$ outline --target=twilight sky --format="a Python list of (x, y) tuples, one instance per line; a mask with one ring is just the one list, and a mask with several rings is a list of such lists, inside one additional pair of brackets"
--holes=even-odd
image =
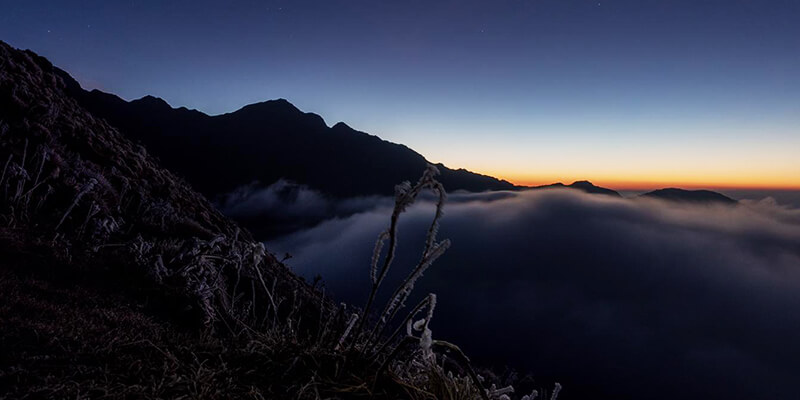
[(75, 76), (86, 88), (98, 88), (131, 100), (151, 93), (176, 106), (185, 106), (213, 114), (232, 111), (249, 103), (283, 96), (305, 111), (321, 114), (330, 125), (338, 121), (413, 148), (431, 160), (528, 184), (585, 179), (619, 189), (668, 185), (716, 187), (800, 187), (800, 2), (793, 0), (660, 0), (368, 1), (364, 0), (288, 1), (0, 1), (0, 40), (40, 53)]

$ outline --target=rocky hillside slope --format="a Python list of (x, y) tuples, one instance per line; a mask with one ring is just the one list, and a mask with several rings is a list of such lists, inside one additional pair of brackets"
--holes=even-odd
[[(134, 144), (104, 121), (91, 115), (65, 94), (65, 83), (48, 61), (29, 51), (19, 51), (0, 41), (0, 255), (0, 284), (3, 297), (0, 311), (0, 386), (11, 391), (0, 395), (14, 398), (37, 393), (46, 397), (84, 397), (83, 390), (114, 387), (131, 389), (165, 358), (186, 367), (174, 357), (157, 357), (139, 366), (144, 375), (124, 374), (125, 365), (106, 365), (120, 350), (130, 362), (138, 355), (144, 358), (153, 348), (176, 343), (178, 331), (214, 333), (214, 337), (240, 337), (243, 330), (261, 329), (289, 313), (315, 315), (331, 307), (314, 289), (295, 276), (259, 243), (213, 208), (205, 198), (164, 168), (141, 146)], [(80, 371), (81, 366), (96, 369), (93, 374)], [(175, 382), (181, 392), (190, 383)], [(195, 336), (185, 343), (204, 341)], [(217, 360), (223, 353), (208, 353)], [(165, 395), (152, 387), (152, 395)], [(115, 346), (132, 346), (126, 351)]]
[(281, 264), (247, 233), (225, 218), (187, 184), (159, 165), (142, 146), (135, 145), (107, 123), (91, 115), (65, 94), (65, 84), (48, 61), (30, 52), (20, 52), (0, 42), (0, 157), (3, 163), (0, 184), (2, 191), (0, 225), (7, 240), (19, 240), (22, 245), (48, 246), (65, 262), (86, 265), (117, 263), (133, 265), (113, 267), (134, 269), (150, 277), (152, 282), (178, 292), (192, 302), (191, 307), (208, 325), (228, 316), (217, 315), (220, 308), (236, 313), (231, 291), (232, 279), (259, 279), (258, 273), (269, 275), (298, 288), (303, 287)]
[[(380, 240), (389, 242), (382, 271), (388, 270), (396, 238), (394, 230), (396, 219), (422, 189), (434, 188), (441, 196), (423, 260), (410, 276), (411, 286), (400, 286), (379, 319), (367, 311), (380, 305), (371, 298), (363, 312), (328, 300), (320, 291), (295, 276), (247, 232), (217, 212), (205, 198), (158, 163), (143, 146), (136, 145), (102, 119), (96, 118), (66, 93), (67, 83), (50, 62), (29, 51), (19, 51), (0, 41), (0, 293), (0, 398), (246, 398), (263, 399), (380, 398), (442, 398), (479, 399), (500, 398), (509, 388), (484, 390), (472, 365), (455, 345), (432, 338), (429, 326), (436, 300), (432, 293), (409, 313), (401, 310), (415, 280), (450, 244), (435, 241), (435, 230), (445, 195), (431, 166), (416, 185), (399, 184), (392, 226)], [(385, 273), (376, 274), (380, 248), (372, 266), (375, 293)], [(486, 383), (500, 381), (486, 374)]]

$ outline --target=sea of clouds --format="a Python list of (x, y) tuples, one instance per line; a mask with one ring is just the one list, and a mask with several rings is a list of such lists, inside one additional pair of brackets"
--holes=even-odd
[[(530, 373), (548, 388), (554, 380), (564, 384), (563, 398), (709, 399), (738, 398), (772, 399), (797, 397), (800, 359), (800, 210), (777, 204), (774, 200), (744, 201), (736, 206), (679, 204), (652, 199), (623, 199), (566, 189), (515, 192), (457, 193), (449, 197), (439, 236), (452, 240), (452, 247), (431, 268), (416, 287), (417, 298), (434, 291), (439, 300), (431, 327), (436, 337), (458, 343), (478, 364), (508, 366)], [(387, 227), (392, 199), (374, 198), (348, 202), (362, 210), (268, 242), (268, 248), (277, 253), (291, 252), (290, 266), (302, 276), (322, 275), (329, 293), (341, 301), (363, 304), (369, 289), (369, 264), (376, 236)], [(433, 214), (433, 203), (423, 199), (400, 218), (398, 255), (383, 292), (384, 296), (419, 260), (426, 229)]]

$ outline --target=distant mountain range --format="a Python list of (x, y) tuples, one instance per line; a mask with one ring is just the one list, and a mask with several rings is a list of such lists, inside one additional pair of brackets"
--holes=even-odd
[(707, 190), (687, 190), (675, 188), (665, 188), (642, 194), (641, 197), (652, 198), (689, 203), (703, 203), (707, 204), (712, 203), (733, 205), (739, 202), (722, 194)]
[(597, 186), (588, 181), (576, 181), (569, 185), (565, 185), (561, 182), (547, 185), (532, 187), (529, 189), (542, 189), (565, 188), (580, 190), (587, 193), (594, 194), (600, 194), (612, 196), (617, 197), (622, 197), (619, 193), (613, 190)]
[[(162, 99), (150, 96), (128, 102), (114, 95), (95, 90), (86, 91), (66, 73), (62, 72), (71, 96), (96, 116), (103, 118), (133, 139), (142, 143), (170, 169), (182, 175), (200, 191), (211, 198), (228, 193), (239, 187), (257, 181), (266, 186), (282, 178), (307, 185), (329, 195), (344, 197), (379, 194), (392, 194), (395, 183), (417, 178), (429, 162), (423, 156), (403, 145), (392, 143), (356, 130), (341, 122), (329, 127), (319, 115), (303, 112), (284, 99), (273, 100), (246, 106), (235, 112), (211, 117), (199, 111), (182, 108), (173, 108)], [(448, 190), (484, 191), (489, 190), (510, 190), (518, 188), (510, 182), (460, 169), (450, 169), (438, 163), (442, 182)]]
[[(95, 116), (106, 120), (132, 139), (140, 142), (168, 168), (183, 176), (199, 191), (213, 200), (254, 182), (263, 187), (282, 179), (299, 183), (334, 197), (348, 197), (372, 195), (390, 195), (395, 184), (405, 180), (414, 180), (429, 162), (425, 157), (409, 148), (354, 129), (342, 122), (329, 127), (319, 115), (303, 112), (284, 99), (272, 100), (245, 106), (235, 112), (214, 116), (183, 107), (174, 108), (162, 99), (149, 95), (131, 102), (98, 90), (86, 91), (65, 71), (57, 70), (67, 84), (67, 93)], [(507, 181), (461, 169), (452, 169), (438, 163), (442, 182), (449, 191), (462, 190), (471, 191), (570, 188), (590, 193), (622, 197), (616, 191), (594, 185), (588, 181), (577, 181), (569, 185), (558, 183), (534, 187), (517, 186)], [(681, 202), (735, 204), (735, 200), (711, 191), (692, 191), (670, 188), (646, 193), (641, 196)]]

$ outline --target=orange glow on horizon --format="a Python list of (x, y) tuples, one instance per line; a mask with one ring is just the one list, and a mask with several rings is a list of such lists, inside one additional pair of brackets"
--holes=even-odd
[(710, 140), (694, 142), (670, 141), (653, 143), (603, 142), (591, 144), (566, 141), (540, 144), (526, 142), (512, 143), (486, 141), (479, 146), (465, 144), (459, 148), (436, 142), (423, 149), (423, 154), (431, 154), (433, 159), (452, 167), (457, 166), (479, 173), (507, 180), (518, 185), (537, 186), (560, 182), (568, 185), (575, 181), (587, 180), (598, 186), (619, 190), (650, 190), (671, 187), (690, 189), (747, 190), (800, 190), (800, 162), (795, 152), (800, 145), (800, 135), (797, 139), (715, 142)]
[(638, 144), (634, 147), (613, 146), (601, 143), (596, 146), (563, 147), (559, 142), (547, 148), (528, 149), (536, 147), (526, 143), (510, 147), (501, 143), (487, 143), (479, 148), (437, 146), (426, 150), (446, 165), (462, 167), (475, 172), (503, 179), (518, 185), (531, 186), (547, 185), (559, 182), (568, 185), (575, 181), (587, 180), (598, 186), (619, 190), (650, 190), (671, 187), (688, 189), (731, 190), (800, 190), (800, 165), (796, 153), (800, 140), (795, 145), (794, 141), (719, 144), (710, 151), (708, 145), (673, 143), (653, 145)]
[(590, 176), (577, 177), (571, 176), (537, 176), (481, 172), (510, 182), (516, 185), (527, 186), (534, 186), (547, 185), (559, 182), (568, 185), (576, 181), (587, 180), (598, 186), (619, 190), (652, 190), (671, 187), (688, 189), (771, 190), (800, 190), (800, 172), (797, 179), (768, 178), (756, 180), (750, 179), (737, 179), (733, 177), (719, 177), (715, 179), (706, 177), (666, 177), (651, 179), (624, 178), (601, 176), (594, 177)]

